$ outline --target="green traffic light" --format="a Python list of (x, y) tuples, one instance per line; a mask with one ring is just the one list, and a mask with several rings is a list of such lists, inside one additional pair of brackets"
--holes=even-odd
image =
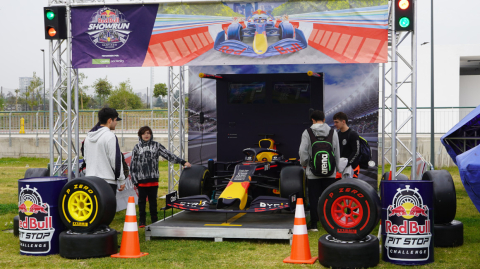
[(46, 14), (47, 19), (49, 20), (53, 20), (55, 16), (55, 13), (52, 11), (47, 11)]
[(410, 24), (410, 19), (406, 17), (402, 17), (399, 21), (399, 23), (400, 27), (405, 28), (409, 26)]

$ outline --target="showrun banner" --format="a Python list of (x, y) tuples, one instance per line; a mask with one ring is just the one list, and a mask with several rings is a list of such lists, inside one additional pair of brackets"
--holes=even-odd
[(72, 59), (74, 68), (161, 66), (230, 65), (310, 64), (353, 63), (383, 63), (387, 61), (388, 36), (388, 9), (387, 0), (335, 0), (313, 1), (283, 1), (274, 2), (257, 2), (171, 3), (144, 5), (119, 5), (72, 8)]

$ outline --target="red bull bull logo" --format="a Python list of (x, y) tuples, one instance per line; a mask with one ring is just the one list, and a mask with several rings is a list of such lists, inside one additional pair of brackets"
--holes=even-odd
[(130, 27), (130, 22), (126, 18), (124, 14), (117, 9), (113, 9), (106, 7), (102, 7), (93, 14), (86, 33), (90, 36), (90, 39), (94, 45), (103, 50), (110, 51), (118, 49), (124, 45), (127, 41), (131, 32)]

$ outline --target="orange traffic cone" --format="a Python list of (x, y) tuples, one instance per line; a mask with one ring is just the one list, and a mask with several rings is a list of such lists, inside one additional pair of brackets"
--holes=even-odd
[(294, 225), (293, 237), (291, 249), (291, 255), (282, 261), (285, 263), (289, 263), (304, 264), (302, 263), (313, 264), (317, 259), (317, 257), (311, 257), (311, 255), (308, 237), (305, 215), (303, 203), (303, 198), (298, 198), (296, 206)]
[(149, 254), (140, 252), (139, 240), (137, 223), (134, 197), (130, 195), (128, 202), (124, 227), (120, 251), (119, 253), (111, 255), (111, 257), (118, 258), (138, 258)]

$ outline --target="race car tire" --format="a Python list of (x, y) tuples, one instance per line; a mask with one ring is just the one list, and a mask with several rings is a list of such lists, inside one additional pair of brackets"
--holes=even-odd
[(428, 180), (433, 181), (434, 203), (434, 209), (442, 209), (440, 210), (434, 210), (434, 224), (440, 224), (449, 223), (454, 220), (456, 213), (456, 197), (455, 186), (452, 177), (448, 171), (444, 170), (432, 170), (424, 173), (422, 179), (423, 180)]
[(443, 224), (434, 224), (434, 247), (457, 247), (463, 245), (464, 239), (463, 223), (456, 220), (454, 220), (449, 223)]
[(291, 194), (298, 193), (299, 196), (297, 198), (305, 198), (305, 173), (303, 168), (299, 166), (287, 166), (281, 170), (280, 175), (280, 182), (279, 186), (280, 190), (280, 196), (284, 198), (288, 198)]
[(178, 184), (178, 194), (180, 198), (185, 197), (204, 194), (210, 197), (211, 195), (211, 182), (209, 182), (210, 175), (209, 170), (205, 167), (201, 165), (192, 165), (191, 167), (183, 170), (180, 176)]
[(109, 184), (103, 179), (96, 177), (84, 177), (82, 178), (77, 178), (67, 183), (60, 192), (58, 204), (60, 218), (66, 227), (74, 232), (82, 233), (83, 232), (90, 232), (101, 226), (108, 226), (112, 221), (116, 212), (116, 198)]
[[(396, 180), (409, 180), (407, 176), (403, 174), (399, 174), (398, 176), (397, 174)], [(383, 175), (381, 180), (389, 180), (390, 172), (385, 172), (384, 175)]]
[(45, 168), (28, 168), (25, 173), (24, 178), (42, 177), (48, 177), (49, 175), (49, 169)]
[(328, 268), (361, 268), (374, 267), (378, 264), (380, 259), (379, 248), (379, 240), (376, 236), (368, 234), (366, 237), (361, 240), (349, 241), (342, 241), (329, 234), (325, 234), (320, 237), (318, 241), (318, 259), (320, 264)]
[(91, 233), (75, 233), (70, 230), (61, 232), (59, 236), (59, 253), (61, 257), (71, 259), (81, 259), (103, 257), (118, 253), (117, 231), (110, 228), (105, 228), (103, 229), (97, 230)]
[(294, 36), (295, 29), (291, 23), (283, 22), (279, 24), (279, 36), (281, 40), (287, 38), (293, 38)]
[(15, 237), (18, 237), (19, 235), (19, 217), (18, 215), (14, 217), (13, 222), (13, 233)]
[(318, 202), (318, 215), (325, 230), (336, 238), (342, 240), (359, 240), (365, 238), (376, 226), (380, 220), (381, 212), (381, 205), (380, 200), (374, 188), (364, 181), (358, 179), (348, 178), (337, 181), (329, 186), (322, 194)]
[(230, 40), (237, 40), (239, 41), (243, 40), (242, 29), (242, 28), (241, 24), (237, 23), (236, 23), (229, 25), (229, 26), (227, 30), (227, 39)]

